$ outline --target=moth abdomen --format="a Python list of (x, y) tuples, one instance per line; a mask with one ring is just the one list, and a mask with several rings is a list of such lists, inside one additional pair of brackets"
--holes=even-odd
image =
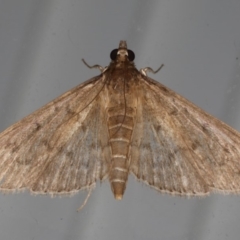
[(108, 113), (108, 120), (109, 140), (112, 154), (111, 159), (111, 166), (110, 170), (109, 179), (111, 183), (111, 187), (113, 192), (116, 199), (122, 199), (125, 190), (129, 172), (129, 160), (128, 162), (129, 156), (129, 151), (132, 135), (134, 123), (134, 112), (132, 108), (128, 107), (126, 110), (122, 109), (116, 109), (115, 113), (112, 109)]

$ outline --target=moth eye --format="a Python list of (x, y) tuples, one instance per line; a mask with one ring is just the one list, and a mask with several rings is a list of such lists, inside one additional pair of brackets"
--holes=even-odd
[[(119, 49), (115, 49), (111, 51), (110, 56), (111, 60), (115, 61), (117, 57), (117, 52), (118, 54)], [(128, 52), (128, 57), (129, 61), (133, 61), (135, 59), (135, 55), (133, 51), (129, 50), (127, 50)]]
[(128, 51), (128, 57), (129, 61), (133, 61), (135, 59), (135, 55), (133, 51), (129, 50)]
[(111, 51), (110, 56), (111, 60), (114, 60), (112, 61), (116, 60), (117, 55), (118, 51), (118, 49), (115, 49)]

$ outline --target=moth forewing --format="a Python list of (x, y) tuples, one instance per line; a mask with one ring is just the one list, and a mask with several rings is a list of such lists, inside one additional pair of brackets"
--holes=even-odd
[[(146, 95), (145, 100), (142, 104), (143, 108), (144, 138), (138, 147), (139, 151), (139, 156), (138, 160), (132, 168), (135, 175), (139, 178), (160, 191), (165, 191), (173, 194), (186, 195), (203, 195), (207, 194), (211, 191), (233, 192), (238, 193), (240, 189), (240, 178), (239, 171), (240, 167), (239, 154), (240, 156), (239, 148), (240, 140), (239, 133), (219, 120), (211, 116), (182, 97), (164, 86), (154, 81), (147, 77), (142, 77)], [(136, 172), (136, 165), (146, 167), (139, 167)]]
[[(83, 188), (87, 188), (89, 184), (96, 181), (95, 178), (99, 177), (90, 168), (86, 170), (86, 165), (91, 166), (99, 163), (90, 160), (96, 158), (96, 151), (99, 155), (103, 152), (99, 147), (97, 135), (101, 129), (97, 124), (101, 124), (95, 118), (99, 119), (100, 109), (95, 98), (103, 86), (101, 76), (93, 79), (88, 84), (84, 83), (66, 93), (61, 96), (9, 128), (0, 134), (0, 163), (1, 189), (6, 191), (8, 190), (12, 191), (27, 188), (34, 192), (56, 194), (75, 192)], [(95, 151), (92, 151), (91, 146), (95, 146)], [(104, 165), (104, 161), (100, 164)]]

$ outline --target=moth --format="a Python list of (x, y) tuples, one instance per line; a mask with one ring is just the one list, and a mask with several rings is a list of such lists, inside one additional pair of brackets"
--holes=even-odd
[(240, 134), (224, 123), (208, 114), (181, 96), (159, 83), (149, 78), (147, 72), (157, 72), (148, 67), (138, 71), (134, 64), (134, 53), (127, 49), (126, 41), (120, 41), (119, 48), (112, 51), (110, 55), (112, 60), (107, 68), (97, 65), (91, 66), (100, 70), (101, 74), (67, 92), (28, 116), (11, 126), (0, 134), (0, 190), (6, 192), (27, 189), (34, 193), (55, 195), (62, 194), (72, 194), (84, 189), (91, 189), (98, 180), (109, 179), (113, 194), (116, 199), (122, 199), (126, 187), (128, 176), (131, 172), (139, 180), (162, 192), (179, 195), (196, 196), (208, 194), (213, 191), (218, 191), (226, 193), (240, 193)]

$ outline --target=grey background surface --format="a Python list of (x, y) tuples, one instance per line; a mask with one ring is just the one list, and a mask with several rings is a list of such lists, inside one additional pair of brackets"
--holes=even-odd
[[(116, 1), (90, 0), (86, 1), (72, 0), (2, 0), (0, 10), (0, 127), (1, 131), (64, 92), (92, 77), (99, 74), (99, 70), (90, 70), (80, 61), (83, 57), (90, 65), (97, 64), (104, 66), (109, 64), (109, 54), (112, 49), (117, 48), (120, 40), (127, 40), (128, 47), (135, 52), (137, 69), (147, 66), (157, 69), (163, 62), (165, 66), (158, 74), (150, 76), (176, 91), (208, 112), (240, 130), (240, 100), (239, 96), (240, 80), (240, 0), (223, 1), (211, 0), (194, 1), (190, 0), (164, 0), (158, 1), (128, 0)], [(181, 240), (211, 240), (238, 239), (240, 234), (240, 196), (228, 196), (213, 194), (206, 198), (195, 198), (189, 199), (160, 194), (130, 177), (124, 197), (122, 201), (114, 201), (108, 181), (97, 185), (84, 209), (79, 214), (75, 211), (83, 202), (87, 193), (83, 191), (73, 197), (51, 198), (47, 196), (32, 196), (27, 192), (10, 195), (0, 194), (0, 239), (23, 240), (33, 239), (38, 240), (67, 240), (84, 239), (88, 240), (129, 239), (143, 240), (148, 239)]]

